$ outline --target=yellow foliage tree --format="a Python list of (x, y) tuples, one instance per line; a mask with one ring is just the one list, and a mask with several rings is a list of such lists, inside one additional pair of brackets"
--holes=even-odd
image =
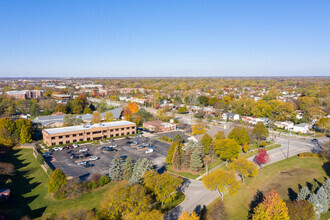
[(93, 124), (97, 123), (100, 123), (102, 119), (100, 113), (99, 112), (95, 112), (95, 114), (94, 112), (91, 119), (91, 123), (95, 123)]
[(234, 170), (237, 174), (237, 175), (241, 177), (243, 184), (245, 179), (245, 178), (249, 176), (254, 177), (257, 175), (258, 170), (257, 165), (250, 161), (245, 158), (241, 158), (234, 161), (234, 162), (230, 164), (229, 169)]
[(198, 220), (200, 219), (194, 211), (190, 214), (186, 211), (184, 211), (179, 218), (179, 220)]
[(195, 123), (192, 128), (192, 133), (196, 135), (204, 134), (206, 131), (205, 127), (203, 123)]
[(137, 113), (139, 110), (139, 108), (136, 102), (133, 102), (128, 104), (128, 108), (129, 108), (132, 114)]
[(111, 111), (106, 113), (105, 112), (104, 119), (106, 122), (110, 122), (114, 120), (113, 115), (113, 114)]

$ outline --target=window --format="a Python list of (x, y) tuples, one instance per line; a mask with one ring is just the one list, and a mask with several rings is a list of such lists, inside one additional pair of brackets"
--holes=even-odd
[(130, 133), (131, 132), (127, 132), (126, 135), (129, 135)]
[(135, 131), (133, 131), (132, 134), (135, 134)]
[(60, 143), (59, 141), (59, 145), (63, 144), (62, 140)]
[(54, 144), (56, 143), (52, 143), (52, 146), (56, 145)]
[(83, 141), (83, 139), (81, 139), (78, 141)]
[(133, 129), (135, 129), (134, 125), (132, 128)]
[(111, 129), (110, 132), (113, 132), (113, 129)]
[(102, 132), (100, 131), (97, 131), (93, 132), (93, 134), (98, 134)]
[(73, 134), (73, 137), (76, 137), (76, 134)]
[(87, 132), (87, 135), (90, 135), (90, 132)]
[(116, 136), (119, 136), (119, 134), (116, 134)]
[(124, 128), (121, 128), (121, 130), (124, 130)]
[(129, 130), (131, 128), (127, 127), (126, 126), (126, 130)]
[(74, 139), (73, 141), (74, 143), (78, 141)]
[(69, 135), (64, 136), (67, 138), (69, 138)]
[(83, 136), (83, 133), (80, 133), (79, 136)]
[(62, 138), (64, 136), (59, 136), (59, 138)]
[(87, 141), (90, 141), (90, 138), (87, 138)]
[(124, 136), (126, 134), (122, 133), (121, 132), (121, 136)]
[(114, 130), (119, 131), (119, 129), (116, 129)]
[(52, 140), (56, 139), (54, 138), (56, 137), (51, 137)]
[(70, 141), (66, 141), (66, 143), (70, 143)]
[(110, 137), (113, 137), (113, 134), (111, 134)]

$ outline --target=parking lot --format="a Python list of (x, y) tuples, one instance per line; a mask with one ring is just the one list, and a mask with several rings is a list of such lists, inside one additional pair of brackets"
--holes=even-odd
[[(133, 162), (140, 158), (146, 158), (154, 164), (159, 169), (166, 165), (165, 160), (170, 145), (166, 143), (158, 141), (154, 139), (146, 140), (146, 138), (139, 138), (140, 141), (148, 144), (155, 147), (154, 152), (148, 154), (144, 152), (149, 148), (137, 149), (137, 146), (131, 146), (130, 143), (138, 139), (131, 138), (130, 140), (121, 139), (117, 140), (111, 143), (101, 144), (84, 144), (79, 146), (78, 148), (61, 150), (53, 152), (51, 156), (45, 158), (48, 163), (54, 168), (58, 168), (65, 172), (67, 176), (78, 177), (85, 179), (92, 173), (107, 174), (112, 160), (117, 153), (120, 156), (127, 156), (131, 158)], [(79, 149), (87, 148), (90, 155), (99, 157), (100, 159), (93, 161), (88, 162), (95, 165), (93, 167), (85, 168), (81, 165), (77, 165), (76, 162), (83, 159), (88, 159), (88, 157), (84, 158), (75, 159), (71, 159), (70, 156), (72, 153), (79, 154)], [(119, 146), (113, 149), (119, 149), (116, 151), (102, 151), (101, 148), (107, 146), (114, 145), (112, 144), (116, 144)]]

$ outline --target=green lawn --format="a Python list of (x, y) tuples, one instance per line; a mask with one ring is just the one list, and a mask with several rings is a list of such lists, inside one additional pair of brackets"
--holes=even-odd
[[(7, 162), (10, 162), (14, 164), (17, 170), (16, 175), (12, 177), (12, 183), (8, 186), (12, 192), (13, 199), (16, 203), (5, 207), (0, 208), (7, 211), (9, 216), (13, 219), (19, 219), (21, 216), (28, 215), (32, 218), (36, 218), (40, 217), (44, 214), (49, 214), (78, 207), (84, 207), (88, 209), (97, 208), (104, 197), (105, 193), (114, 183), (111, 183), (90, 193), (85, 194), (75, 199), (53, 200), (47, 190), (48, 176), (40, 166), (35, 158), (33, 157), (31, 149), (14, 149), (7, 159)], [(2, 187), (6, 186), (0, 185)]]
[(173, 170), (173, 166), (172, 165), (168, 165), (165, 167), (167, 168), (165, 169), (171, 173), (177, 174), (177, 175), (191, 179), (195, 179), (201, 175), (197, 174), (193, 174), (189, 172), (178, 172)]
[[(321, 159), (315, 158), (299, 158), (295, 156), (290, 158), (265, 167), (261, 171), (260, 169), (256, 178), (247, 178), (244, 186), (243, 184), (234, 196), (230, 195), (225, 195), (224, 202), (227, 211), (229, 215), (229, 219), (237, 220), (246, 219), (248, 215), (250, 202), (251, 202), (259, 189), (262, 193), (267, 193), (272, 188), (278, 191), (282, 198), (289, 202), (289, 196), (294, 196), (298, 191), (298, 184), (305, 186), (307, 182), (312, 183), (314, 178), (324, 183), (324, 178), (328, 177), (321, 165), (325, 162)], [(213, 204), (218, 201), (214, 201), (207, 209), (211, 209)], [(322, 217), (326, 219), (323, 215)]]
[[(252, 150), (254, 151), (249, 151), (246, 153), (241, 153), (239, 156), (239, 158), (248, 158), (257, 154), (258, 152), (258, 150)], [(266, 151), (271, 150), (282, 146), (279, 144), (273, 144), (266, 146), (264, 149), (268, 150)]]

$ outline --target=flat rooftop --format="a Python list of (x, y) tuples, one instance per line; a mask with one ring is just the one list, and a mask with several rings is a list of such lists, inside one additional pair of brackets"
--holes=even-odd
[(72, 126), (56, 128), (45, 129), (43, 130), (49, 134), (55, 134), (60, 133), (73, 132), (80, 131), (89, 130), (93, 128), (104, 127), (104, 128), (109, 127), (113, 127), (129, 125), (135, 125), (135, 123), (127, 121), (116, 121), (112, 122), (107, 122), (95, 124), (87, 125)]

